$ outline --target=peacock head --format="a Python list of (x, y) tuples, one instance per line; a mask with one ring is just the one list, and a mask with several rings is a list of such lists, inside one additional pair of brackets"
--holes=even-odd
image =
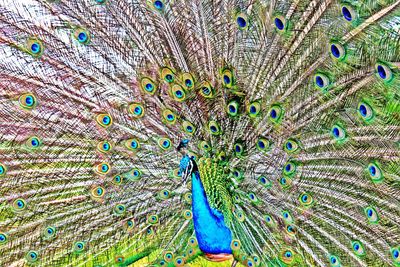
[(181, 160), (180, 163), (179, 173), (180, 173), (184, 183), (186, 183), (192, 172), (196, 170), (197, 166), (193, 156), (191, 157), (187, 156), (189, 155), (184, 155)]

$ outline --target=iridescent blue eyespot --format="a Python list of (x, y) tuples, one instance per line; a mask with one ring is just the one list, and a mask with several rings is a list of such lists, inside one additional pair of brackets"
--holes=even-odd
[(25, 200), (24, 200), (20, 198), (18, 199), (16, 199), (13, 203), (13, 207), (16, 212), (24, 210), (26, 208), (26, 204)]
[(393, 77), (393, 74), (391, 68), (387, 65), (383, 63), (379, 63), (375, 65), (375, 67), (376, 75), (382, 80), (387, 83), (391, 81)]
[(338, 141), (344, 141), (346, 138), (346, 131), (342, 127), (338, 125), (334, 125), (331, 130), (331, 133), (334, 138)]
[(345, 57), (345, 48), (341, 45), (337, 43), (331, 43), (330, 48), (331, 54), (335, 59), (339, 60), (343, 60)]
[[(334, 57), (339, 58), (340, 56), (340, 52), (337, 46), (333, 44), (331, 46), (331, 51)], [(337, 259), (333, 258), (331, 259), (334, 261)]]
[(158, 10), (162, 10), (164, 6), (164, 5), (163, 1), (157, 0), (153, 2), (154, 7)]
[(76, 242), (73, 247), (74, 251), (77, 253), (78, 253), (82, 252), (85, 248), (85, 246), (84, 242), (78, 241), (80, 242)]
[(25, 102), (26, 106), (29, 106), (30, 107), (34, 105), (34, 98), (32, 96), (28, 96), (25, 98)]
[(111, 126), (112, 124), (112, 117), (108, 114), (104, 113), (96, 116), (96, 122), (101, 126), (105, 128), (107, 128)]
[(236, 23), (239, 29), (242, 30), (246, 29), (248, 25), (247, 18), (248, 17), (244, 14), (242, 13), (236, 16)]
[(350, 22), (354, 20), (355, 18), (356, 20), (357, 15), (354, 9), (350, 6), (345, 5), (344, 7), (343, 5), (341, 9), (343, 17), (348, 21)]
[(193, 85), (193, 84), (192, 80), (188, 79), (187, 80), (186, 78), (185, 83), (187, 87), (192, 87)]
[(38, 259), (38, 253), (35, 251), (29, 251), (26, 255), (25, 257), (26, 259), (29, 263), (33, 263), (37, 261)]
[(393, 248), (392, 250), (392, 254), (391, 252), (393, 258), (396, 262), (399, 261), (400, 255), (400, 253), (399, 248)]
[(337, 267), (341, 266), (340, 263), (339, 258), (336, 256), (332, 255), (329, 257), (330, 265), (332, 267)]
[(104, 116), (102, 120), (103, 124), (106, 125), (110, 124), (111, 120), (109, 116)]
[(4, 233), (0, 232), (0, 245), (7, 243), (7, 235)]
[(167, 74), (165, 77), (165, 78), (168, 82), (172, 82), (173, 81), (173, 77), (172, 74)]
[(284, 19), (281, 17), (277, 17), (274, 19), (274, 23), (277, 29), (280, 31), (284, 30), (285, 26)]
[(86, 33), (84, 32), (80, 32), (78, 35), (78, 41), (82, 43), (86, 42), (88, 38)]
[(40, 45), (38, 43), (34, 43), (31, 45), (31, 49), (32, 53), (36, 53), (35, 54), (40, 52)]
[(153, 84), (149, 83), (145, 85), (145, 89), (150, 92), (154, 89), (154, 88)]

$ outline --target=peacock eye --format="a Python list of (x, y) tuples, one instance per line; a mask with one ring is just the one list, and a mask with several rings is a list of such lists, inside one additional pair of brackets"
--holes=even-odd
[(396, 248), (391, 248), (391, 254), (393, 262), (397, 265), (400, 264), (400, 247), (394, 247)]
[(233, 212), (236, 218), (239, 222), (243, 222), (245, 219), (245, 214), (240, 210), (239, 209), (235, 209)]
[(192, 218), (192, 212), (189, 210), (184, 210), (182, 214), (183, 214), (183, 217), (187, 220), (193, 219)]
[(342, 141), (346, 139), (346, 131), (342, 127), (338, 125), (334, 125), (331, 130), (331, 133), (335, 140), (338, 141)]
[(290, 236), (295, 236), (297, 232), (297, 230), (295, 226), (293, 225), (287, 225), (286, 229), (286, 233)]
[(379, 166), (375, 163), (370, 163), (368, 166), (367, 170), (370, 177), (373, 182), (377, 183), (382, 181), (384, 177), (383, 178), (383, 173)]
[(77, 28), (74, 32), (74, 37), (79, 43), (84, 44), (88, 44), (90, 40), (90, 37), (89, 32), (82, 28)]
[(126, 206), (122, 204), (116, 204), (113, 209), (115, 215), (120, 216), (124, 215), (124, 214), (126, 211)]
[(29, 251), (26, 255), (25, 257), (26, 259), (29, 263), (33, 263), (37, 261), (38, 259), (38, 252), (34, 251)]
[(121, 184), (123, 180), (121, 176), (122, 175), (115, 175), (113, 178), (113, 183), (117, 185), (120, 185)]
[(161, 138), (158, 140), (158, 144), (160, 148), (164, 150), (168, 150), (168, 149), (172, 148), (171, 140), (168, 138)]
[(361, 117), (362, 119), (366, 121), (370, 121), (372, 120), (374, 116), (374, 112), (371, 106), (368, 104), (364, 102), (360, 102), (358, 106), (358, 113)]
[(294, 153), (298, 151), (299, 149), (299, 145), (298, 141), (297, 141), (293, 139), (288, 139), (284, 144), (284, 150), (289, 153)]
[(268, 112), (269, 116), (269, 120), (274, 123), (278, 123), (282, 120), (283, 116), (283, 109), (281, 105), (275, 104), (276, 105), (272, 105)]
[(234, 117), (238, 115), (239, 113), (239, 103), (236, 101), (231, 101), (231, 103), (230, 101), (226, 107), (227, 112), (229, 116)]
[(377, 63), (375, 66), (375, 69), (377, 77), (386, 83), (389, 82), (393, 79), (393, 74), (391, 69), (385, 64), (381, 63)]
[(270, 148), (270, 143), (268, 139), (260, 137), (258, 140), (256, 145), (258, 150), (265, 153), (266, 152), (268, 152)]
[(19, 198), (14, 201), (12, 205), (15, 212), (16, 210), (16, 212), (23, 211), (26, 207), (26, 203), (24, 199)]
[(292, 222), (294, 221), (292, 216), (289, 211), (285, 210), (283, 211), (282, 212), (282, 218), (286, 224), (294, 223)]
[(163, 10), (164, 6), (164, 2), (160, 0), (154, 0), (153, 3), (154, 8), (159, 11)]
[(340, 44), (335, 42), (330, 44), (330, 48), (331, 56), (335, 59), (340, 61), (344, 59), (346, 55), (346, 53), (345, 48)]
[(348, 5), (343, 5), (341, 8), (341, 12), (345, 20), (349, 21), (350, 22), (354, 21), (357, 17), (357, 14), (353, 8), (354, 7), (352, 7)]
[(166, 189), (162, 189), (164, 190), (159, 191), (158, 196), (160, 199), (164, 200), (169, 198), (171, 194), (172, 193), (168, 190)]
[(242, 143), (235, 143), (234, 146), (234, 150), (236, 157), (239, 157), (243, 155), (244, 151), (244, 147)]
[(39, 57), (43, 54), (44, 48), (43, 43), (41, 40), (34, 38), (29, 38), (26, 45), (27, 52), (32, 56), (35, 57)]
[(8, 238), (6, 234), (2, 232), (0, 232), (0, 245), (6, 244), (8, 240)]
[(6, 167), (6, 166), (1, 163), (0, 164), (0, 177), (4, 176), (5, 175), (7, 170)]
[(332, 254), (329, 258), (330, 264), (331, 267), (336, 267), (340, 266), (340, 262), (338, 257), (333, 255)]
[(25, 93), (27, 94), (22, 94), (19, 98), (19, 105), (24, 109), (30, 110), (36, 107), (37, 103), (37, 101), (35, 95), (31, 93)]
[(267, 214), (266, 216), (265, 214), (265, 220), (268, 226), (273, 227), (275, 226), (275, 221), (271, 215)]
[(189, 238), (189, 242), (188, 240), (189, 245), (193, 247), (197, 245), (197, 239), (194, 237)]
[(96, 168), (96, 172), (101, 175), (106, 175), (110, 170), (110, 165), (107, 163), (101, 163), (99, 164), (98, 164)]
[(140, 144), (138, 139), (134, 138), (130, 139), (129, 139), (125, 141), (125, 147), (129, 150), (133, 152), (135, 152), (139, 150), (140, 148)]
[(144, 106), (140, 103), (131, 103), (128, 108), (128, 112), (135, 118), (142, 118), (144, 116), (145, 110)]
[(176, 120), (176, 117), (174, 112), (171, 112), (173, 111), (169, 109), (165, 109), (162, 113), (163, 118), (165, 123), (170, 124), (175, 124)]
[(248, 195), (248, 197), (252, 203), (256, 203), (255, 204), (259, 203), (259, 200), (255, 194), (256, 193), (250, 192)]
[(238, 27), (240, 30), (244, 30), (247, 29), (248, 25), (248, 20), (246, 15), (242, 13), (241, 13), (236, 16), (236, 23)]
[(171, 252), (168, 252), (168, 251), (164, 253), (164, 260), (168, 262), (171, 262), (173, 260), (174, 256), (175, 255)]
[(194, 76), (190, 73), (187, 72), (182, 74), (182, 78), (183, 84), (185, 88), (186, 89), (190, 91), (191, 89), (195, 87), (195, 81)]
[(297, 168), (297, 164), (293, 161), (289, 161), (284, 165), (283, 169), (283, 173), (285, 176), (292, 177), (296, 172)]
[(286, 249), (281, 250), (280, 257), (282, 261), (286, 264), (291, 264), (293, 262), (294, 258), (294, 252), (290, 249), (286, 248)]
[(96, 122), (101, 126), (105, 128), (107, 128), (111, 126), (112, 124), (112, 118), (109, 114), (103, 113), (105, 114), (100, 114), (96, 116)]
[(263, 186), (268, 189), (272, 187), (272, 182), (267, 179), (266, 176), (261, 176), (258, 178), (258, 182)]
[(80, 253), (84, 251), (85, 249), (85, 243), (80, 241), (75, 243), (73, 248), (76, 253)]
[(187, 134), (192, 135), (196, 132), (196, 128), (191, 122), (187, 121), (183, 121), (182, 126), (183, 129)]
[(221, 81), (224, 87), (231, 89), (235, 84), (235, 80), (234, 75), (232, 70), (228, 68), (223, 68), (221, 71)]
[(209, 133), (212, 135), (216, 136), (221, 134), (222, 133), (221, 130), (220, 125), (215, 121), (210, 121), (208, 124)]
[(147, 223), (154, 225), (154, 224), (158, 223), (159, 219), (157, 215), (153, 214), (151, 214), (147, 216)]
[(150, 95), (154, 95), (157, 89), (157, 87), (155, 83), (151, 78), (147, 77), (143, 77), (140, 81), (140, 83), (142, 90), (146, 93)]
[(181, 86), (177, 84), (174, 84), (171, 89), (172, 96), (175, 101), (182, 102), (185, 100), (186, 100), (186, 90)]
[(313, 198), (310, 194), (306, 193), (302, 193), (299, 197), (299, 201), (302, 206), (308, 208), (306, 207), (310, 207), (313, 203)]
[(328, 76), (324, 74), (320, 73), (317, 73), (314, 77), (314, 81), (315, 87), (324, 91), (326, 91), (329, 87), (331, 84), (331, 82)]
[(167, 83), (171, 83), (174, 82), (175, 78), (175, 71), (168, 67), (163, 67), (161, 70), (161, 77), (163, 77), (163, 78)]
[(249, 104), (247, 108), (247, 112), (251, 118), (255, 118), (260, 114), (261, 110), (261, 105), (259, 101), (254, 101)]
[(361, 242), (359, 241), (353, 241), (352, 243), (352, 247), (354, 252), (357, 256), (361, 256), (365, 255), (365, 251), (363, 246)]
[(247, 259), (246, 262), (246, 266), (249, 267), (254, 267), (255, 265), (254, 261), (251, 259)]
[(286, 28), (286, 19), (282, 16), (276, 16), (273, 20), (275, 26), (278, 31), (284, 31)]
[(101, 141), (103, 142), (99, 142), (97, 146), (97, 148), (100, 152), (105, 153), (109, 152), (111, 149), (111, 144), (107, 141)]
[(204, 97), (209, 99), (214, 97), (215, 95), (215, 90), (209, 81), (204, 81), (202, 85), (199, 92), (200, 92), (200, 96), (201, 95)]
[(104, 196), (105, 192), (105, 191), (104, 187), (100, 186), (96, 187), (94, 187), (91, 191), (91, 193), (92, 197), (96, 198), (100, 198)]
[(235, 251), (238, 251), (240, 249), (241, 245), (240, 241), (236, 239), (233, 239), (231, 242), (231, 249)]
[(137, 168), (133, 168), (130, 172), (129, 175), (130, 175), (132, 180), (135, 181), (139, 180), (141, 178), (142, 174), (141, 170)]
[(56, 231), (55, 227), (48, 226), (50, 227), (46, 227), (43, 231), (43, 237), (46, 239), (51, 239), (55, 237), (56, 235)]
[(175, 266), (180, 267), (181, 265), (182, 267), (184, 263), (184, 259), (181, 257), (177, 257), (175, 260)]
[(372, 207), (366, 207), (364, 210), (364, 212), (369, 222), (369, 223), (373, 224), (377, 224), (379, 222), (379, 218), (378, 214), (374, 208)]
[(41, 140), (37, 137), (33, 136), (33, 137), (28, 138), (26, 142), (26, 144), (27, 148), (28, 148), (32, 150), (34, 150), (40, 147), (42, 143), (41, 144)]

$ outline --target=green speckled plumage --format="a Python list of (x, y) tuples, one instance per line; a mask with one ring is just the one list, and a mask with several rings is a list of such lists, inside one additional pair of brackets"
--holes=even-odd
[(203, 184), (210, 206), (215, 209), (221, 211), (227, 224), (230, 225), (232, 218), (232, 198), (231, 194), (229, 190), (231, 186), (228, 179), (224, 169), (218, 162), (213, 160), (209, 158), (200, 158), (199, 163), (199, 169), (201, 180)]

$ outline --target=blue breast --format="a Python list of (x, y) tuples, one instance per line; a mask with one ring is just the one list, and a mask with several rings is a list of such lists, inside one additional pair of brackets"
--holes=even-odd
[(194, 227), (199, 247), (204, 253), (214, 254), (225, 253), (233, 253), (230, 246), (232, 239), (231, 230), (225, 225), (223, 214), (219, 211), (210, 207), (198, 172), (192, 173), (192, 206)]

